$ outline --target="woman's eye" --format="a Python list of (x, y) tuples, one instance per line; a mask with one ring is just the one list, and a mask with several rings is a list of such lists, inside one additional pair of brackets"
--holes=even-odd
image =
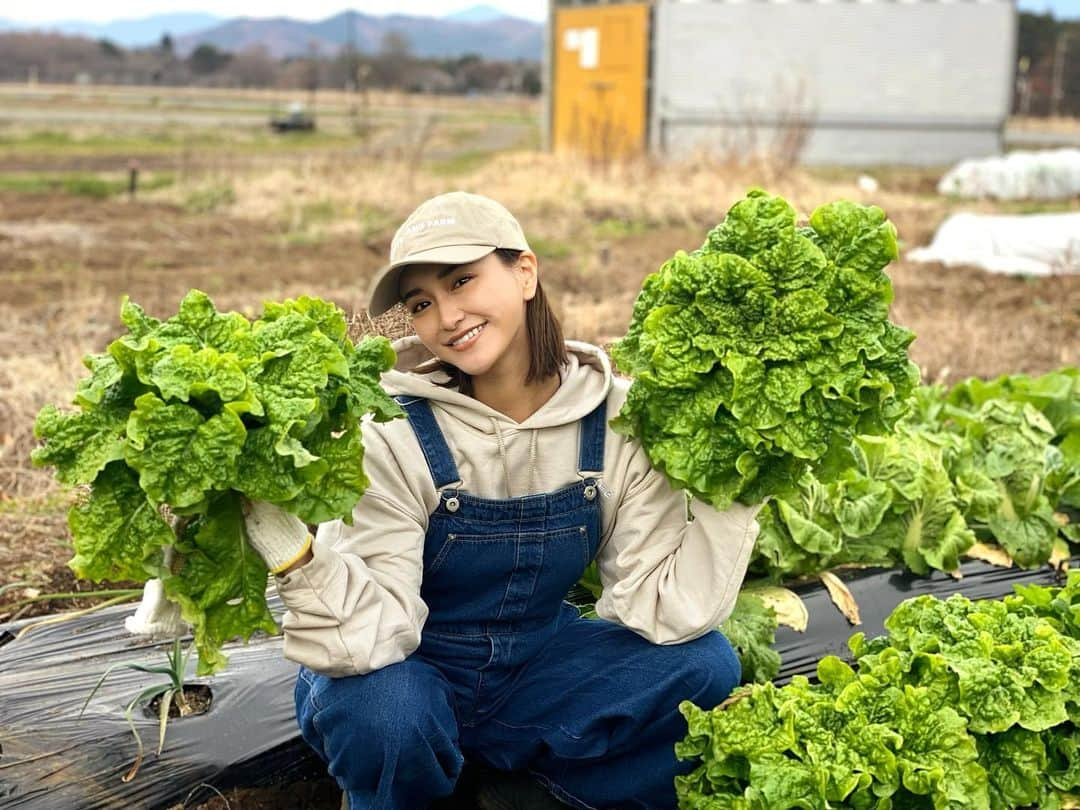
[(462, 284), (472, 279), (472, 275), (464, 275), (456, 279), (452, 287), (455, 288), (459, 287)]
[(413, 315), (417, 314), (427, 307), (428, 302), (424, 301), (420, 301), (413, 305), (410, 309), (410, 313)]

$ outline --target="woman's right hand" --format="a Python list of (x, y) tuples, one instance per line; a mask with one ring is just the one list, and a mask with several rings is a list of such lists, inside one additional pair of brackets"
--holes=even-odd
[(296, 516), (273, 504), (262, 501), (251, 501), (245, 498), (243, 502), (244, 521), (249, 544), (262, 558), (270, 571), (276, 575), (282, 575), (308, 562), (312, 557), (311, 551), (312, 537), (306, 525)]

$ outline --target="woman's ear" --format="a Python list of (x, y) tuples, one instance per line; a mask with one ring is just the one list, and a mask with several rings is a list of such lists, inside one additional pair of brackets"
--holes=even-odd
[(516, 269), (523, 284), (524, 300), (531, 300), (535, 297), (538, 283), (538, 260), (535, 254), (530, 251), (523, 251), (518, 259)]

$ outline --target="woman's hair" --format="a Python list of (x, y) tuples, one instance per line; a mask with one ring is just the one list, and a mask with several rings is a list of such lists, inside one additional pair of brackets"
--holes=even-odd
[[(534, 297), (526, 302), (525, 318), (530, 355), (528, 371), (525, 380), (526, 384), (545, 379), (557, 373), (568, 361), (561, 325), (550, 306), (538, 278)], [(452, 364), (435, 358), (413, 368), (412, 372), (424, 374), (440, 371), (450, 378), (445, 382), (435, 383), (441, 387), (456, 388), (462, 393), (468, 395), (473, 394), (471, 377)], [(514, 267), (523, 251), (500, 248), (493, 252), (507, 268)]]

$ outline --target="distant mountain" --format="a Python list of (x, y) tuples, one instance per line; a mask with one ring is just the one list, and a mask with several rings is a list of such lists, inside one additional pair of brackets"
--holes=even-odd
[(97, 23), (75, 20), (69, 20), (46, 23), (27, 23), (10, 20), (0, 20), (0, 30), (32, 30), (51, 31), (97, 39), (108, 39), (123, 47), (139, 47), (159, 42), (163, 34), (167, 33), (175, 40), (178, 36), (209, 28), (222, 22), (223, 18), (203, 13), (170, 13), (139, 18), (118, 20), (107, 23)]
[(257, 46), (265, 47), (272, 56), (279, 58), (307, 54), (314, 48), (322, 55), (335, 54), (350, 41), (362, 53), (377, 53), (386, 34), (392, 31), (403, 35), (409, 42), (413, 55), (426, 58), (450, 58), (473, 52), (489, 59), (540, 61), (543, 41), (543, 24), (501, 14), (494, 19), (462, 21), (455, 19), (393, 15), (381, 17), (351, 11), (341, 13), (322, 21), (308, 22), (281, 17), (270, 19), (235, 18), (197, 32), (174, 37), (175, 47), (180, 54), (187, 54), (204, 42), (219, 49), (234, 52)]

